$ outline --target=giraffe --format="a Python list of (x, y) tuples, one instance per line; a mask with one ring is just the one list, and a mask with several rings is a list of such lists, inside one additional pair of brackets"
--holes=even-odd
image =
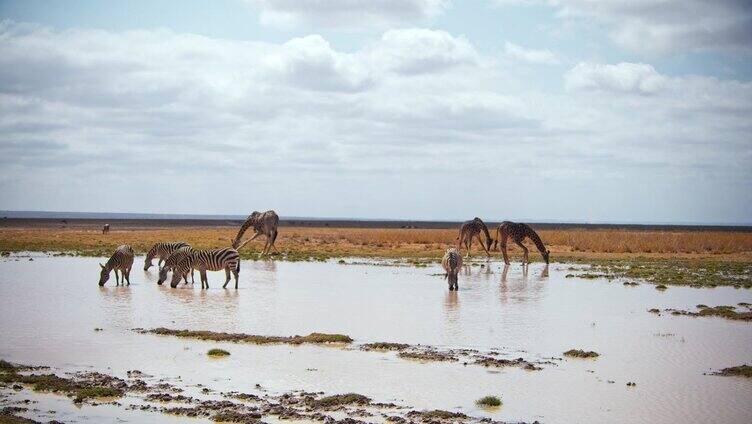
[(509, 237), (523, 250), (523, 264), (529, 263), (528, 250), (521, 242), (526, 238), (531, 239), (541, 254), (546, 264), (548, 264), (550, 251), (546, 249), (542, 241), (538, 235), (529, 225), (522, 223), (516, 223), (508, 221), (503, 221), (497, 229), (497, 239), (494, 243), (494, 249), (497, 249), (497, 243), (503, 254), (505, 264), (509, 264), (507, 253), (506, 244)]
[[(239, 250), (246, 244), (263, 234), (266, 238), (266, 242), (263, 250), (262, 255), (270, 253), (271, 249), (277, 250), (274, 244), (278, 231), (279, 218), (275, 211), (270, 210), (262, 213), (255, 210), (242, 225), (232, 244), (233, 248)], [(246, 230), (251, 227), (253, 227), (255, 235), (241, 244), (241, 239)]]
[[(490, 236), (488, 229), (484, 222), (480, 218), (476, 217), (473, 220), (467, 221), (461, 225), (458, 238), (458, 250), (459, 252), (463, 243), (467, 249), (466, 258), (469, 258), (472, 242), (474, 237), (477, 237), (488, 258), (490, 255), (489, 251), (494, 240)], [(485, 235), (486, 239), (485, 243), (480, 236), (481, 230)]]

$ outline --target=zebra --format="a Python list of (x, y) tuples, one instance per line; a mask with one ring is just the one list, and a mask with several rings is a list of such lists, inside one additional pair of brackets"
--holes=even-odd
[[(271, 249), (277, 250), (274, 245), (278, 232), (279, 218), (275, 211), (271, 210), (262, 213), (255, 211), (248, 217), (241, 227), (233, 242), (232, 247), (239, 250), (248, 243), (263, 234), (266, 238), (264, 249), (262, 251), (262, 255), (270, 253)], [(241, 244), (240, 242), (243, 235), (252, 225), (255, 235)]]
[(183, 276), (193, 269), (199, 269), (202, 285), (202, 289), (209, 288), (206, 271), (219, 271), (224, 269), (226, 274), (226, 281), (223, 286), (225, 289), (231, 278), (231, 272), (234, 276), (235, 280), (235, 288), (238, 289), (238, 281), (240, 269), (240, 258), (237, 250), (230, 248), (221, 248), (223, 249), (205, 250), (194, 250), (180, 261), (173, 268), (173, 273), (171, 283), (171, 287), (175, 289)]
[(454, 248), (446, 249), (446, 252), (442, 260), (442, 266), (446, 272), (445, 275), (449, 282), (449, 291), (458, 290), (458, 274), (462, 265), (462, 258), (458, 250)]
[[(173, 269), (176, 265), (193, 251), (191, 247), (187, 245), (180, 248), (176, 250), (169, 255), (165, 261), (163, 266), (159, 271), (159, 277), (157, 283), (158, 285), (162, 285), (165, 280), (166, 282), (167, 273)], [(191, 271), (192, 283), (195, 283), (193, 271), (191, 267), (190, 273)], [(187, 273), (183, 277), (187, 285)]]
[(191, 247), (187, 243), (181, 242), (169, 242), (165, 243), (161, 242), (153, 245), (151, 249), (148, 252), (145, 258), (144, 271), (147, 271), (152, 265), (153, 267), (152, 261), (155, 257), (159, 257), (158, 266), (161, 268), (163, 261), (175, 251), (184, 247)]
[[(487, 256), (490, 257), (489, 249), (494, 241), (490, 235), (487, 227), (483, 221), (480, 218), (476, 217), (474, 219), (463, 223), (460, 228), (459, 235), (456, 240), (459, 240), (457, 249), (459, 253), (462, 244), (464, 244), (467, 250), (466, 257), (469, 257), (472, 243), (474, 237), (477, 237)], [(485, 243), (480, 236), (481, 231), (485, 234), (486, 239)]]
[(507, 239), (511, 237), (512, 241), (520, 247), (523, 251), (523, 264), (529, 263), (528, 250), (522, 243), (525, 238), (529, 238), (535, 245), (547, 265), (549, 262), (550, 251), (546, 249), (539, 235), (527, 224), (504, 221), (497, 227), (497, 241), (494, 242), (494, 249), (496, 249), (497, 242), (502, 251), (505, 264), (509, 266), (509, 261), (507, 253)]
[(103, 225), (102, 234), (108, 234), (110, 230), (110, 224), (105, 224)]
[(118, 274), (118, 270), (121, 271), (123, 284), (127, 281), (127, 285), (130, 285), (129, 276), (134, 259), (134, 250), (128, 245), (120, 245), (106, 263), (105, 265), (100, 264), (101, 270), (99, 282), (99, 286), (103, 286), (109, 280), (110, 271), (114, 270), (116, 278), (116, 285), (120, 285), (120, 280)]

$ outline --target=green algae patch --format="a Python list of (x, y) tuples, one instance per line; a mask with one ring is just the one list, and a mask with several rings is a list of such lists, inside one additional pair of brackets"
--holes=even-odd
[(404, 343), (380, 342), (375, 342), (373, 343), (368, 343), (361, 346), (362, 351), (363, 350), (369, 351), (373, 350), (394, 351), (400, 351), (408, 349), (412, 346)]
[[(61, 393), (74, 398), (74, 403), (79, 403), (91, 398), (110, 397), (121, 397), (124, 393), (122, 388), (92, 385), (92, 381), (77, 381), (52, 374), (36, 374), (26, 375), (18, 374), (15, 370), (24, 369), (29, 369), (29, 367), (24, 367), (14, 366), (11, 371), (2, 373), (2, 381), (5, 383), (18, 383), (30, 386), (34, 391), (54, 393)], [(3, 365), (3, 370), (8, 370), (7, 363)]]
[[(675, 309), (665, 309), (664, 311), (676, 316), (681, 316), (704, 317), (710, 316), (719, 317), (731, 320), (744, 321), (752, 321), (752, 307), (744, 306), (746, 311), (730, 305), (721, 305), (712, 307), (702, 304), (696, 305), (697, 311), (691, 311)], [(652, 312), (655, 309), (651, 309)]]
[(580, 349), (571, 349), (563, 353), (565, 356), (577, 358), (595, 358), (601, 356), (597, 352), (593, 351), (587, 351)]
[(679, 285), (695, 287), (733, 286), (739, 288), (752, 288), (752, 263), (703, 259), (668, 259), (634, 258), (632, 259), (582, 259), (575, 261), (588, 265), (581, 268), (570, 269), (572, 273), (565, 275), (569, 278), (595, 279), (602, 278), (608, 280), (622, 279), (632, 281), (642, 281), (652, 283), (657, 286)]
[(411, 411), (406, 414), (408, 419), (422, 422), (449, 421), (454, 422), (468, 419), (468, 415), (458, 412), (452, 412), (444, 410), (440, 410), (425, 411)]
[(483, 407), (498, 407), (502, 405), (502, 402), (500, 398), (496, 396), (486, 396), (481, 398), (476, 401), (476, 405)]
[(210, 349), (207, 353), (208, 356), (215, 357), (225, 357), (230, 355), (230, 352), (227, 351), (222, 349), (214, 348)]
[(725, 376), (736, 376), (748, 378), (752, 378), (752, 366), (744, 364), (746, 365), (736, 366), (722, 369), (712, 374), (714, 375)]
[(77, 403), (83, 402), (86, 399), (95, 398), (118, 397), (123, 396), (123, 391), (119, 389), (108, 387), (87, 387), (75, 391), (74, 396), (75, 394), (74, 402)]
[(208, 331), (176, 330), (164, 328), (157, 328), (149, 330), (136, 330), (141, 333), (173, 336), (183, 338), (191, 338), (201, 340), (233, 342), (234, 343), (246, 343), (263, 345), (266, 344), (287, 344), (298, 345), (306, 343), (311, 344), (331, 344), (335, 343), (346, 344), (352, 343), (353, 339), (346, 335), (338, 334), (314, 333), (304, 336), (297, 335), (293, 336), (271, 336), (255, 335), (240, 333), (229, 333)]

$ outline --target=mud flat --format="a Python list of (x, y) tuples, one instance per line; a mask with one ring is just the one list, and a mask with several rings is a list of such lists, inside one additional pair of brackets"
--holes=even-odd
[[(415, 266), (380, 266), (361, 259), (319, 262), (243, 261), (239, 290), (182, 285), (176, 289), (156, 285), (157, 273), (133, 269), (131, 287), (97, 286), (99, 258), (14, 254), (0, 259), (0, 359), (12, 364), (45, 365), (48, 369), (15, 370), (0, 392), (0, 408), (10, 414), (39, 421), (110, 423), (122, 419), (134, 422), (171, 422), (189, 417), (195, 422), (209, 422), (214, 418), (271, 422), (302, 416), (304, 420), (419, 422), (462, 420), (512, 422), (649, 422), (662, 423), (749, 422), (752, 415), (752, 378), (706, 374), (751, 363), (752, 326), (743, 321), (645, 313), (650, 308), (694, 311), (695, 305), (735, 305), (739, 311), (752, 300), (749, 290), (719, 286), (712, 289), (672, 286), (662, 293), (649, 284), (627, 287), (619, 279), (565, 277), (583, 264), (533, 264), (525, 270), (517, 263), (506, 269), (495, 260), (462, 268), (458, 292), (448, 292), (437, 263)], [(213, 337), (204, 340), (173, 335), (139, 334), (135, 328), (290, 338), (315, 333), (347, 336), (351, 343), (238, 343)], [(598, 352), (597, 360), (561, 358), (564, 351), (574, 348)], [(476, 406), (476, 401), (490, 394), (504, 400), (499, 408)], [(83, 385), (123, 391), (102, 399), (100, 391), (78, 393)], [(206, 355), (210, 349), (224, 349), (232, 354), (219, 359)], [(34, 385), (42, 381), (62, 390), (34, 391)], [(223, 273), (210, 273), (211, 282), (224, 280)], [(433, 354), (455, 360), (432, 360)], [(526, 369), (528, 363), (542, 370)]]

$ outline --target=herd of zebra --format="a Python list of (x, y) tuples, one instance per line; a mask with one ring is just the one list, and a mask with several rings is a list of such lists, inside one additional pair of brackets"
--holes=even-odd
[[(238, 250), (262, 234), (267, 238), (261, 254), (269, 254), (274, 247), (278, 231), (279, 218), (274, 210), (263, 212), (253, 212), (242, 225), (231, 247), (207, 250), (197, 250), (183, 242), (158, 242), (147, 252), (143, 268), (146, 272), (153, 264), (153, 260), (158, 258), (159, 277), (157, 283), (161, 286), (167, 279), (167, 273), (172, 272), (170, 286), (175, 289), (182, 279), (187, 285), (189, 273), (193, 284), (195, 270), (199, 271), (203, 290), (209, 288), (207, 271), (226, 271), (225, 289), (233, 276), (237, 290), (240, 270), (240, 258)], [(462, 266), (460, 248), (464, 245), (469, 256), (473, 241), (477, 238), (487, 256), (491, 257), (489, 251), (498, 249), (502, 251), (505, 264), (509, 264), (507, 252), (507, 242), (509, 238), (523, 250), (523, 264), (529, 263), (528, 250), (521, 241), (528, 237), (540, 252), (545, 262), (549, 263), (549, 252), (536, 232), (527, 224), (504, 221), (496, 229), (497, 239), (492, 238), (486, 224), (478, 217), (462, 224), (459, 231), (457, 248), (448, 248), (441, 262), (448, 280), (450, 291), (458, 289), (458, 274)], [(133, 249), (128, 245), (120, 245), (105, 264), (100, 264), (101, 269), (99, 285), (103, 286), (109, 279), (110, 273), (114, 271), (117, 285), (124, 284), (130, 285), (130, 273), (135, 257)], [(256, 235), (241, 243), (242, 235), (252, 226)], [(109, 232), (109, 223), (102, 232)]]

